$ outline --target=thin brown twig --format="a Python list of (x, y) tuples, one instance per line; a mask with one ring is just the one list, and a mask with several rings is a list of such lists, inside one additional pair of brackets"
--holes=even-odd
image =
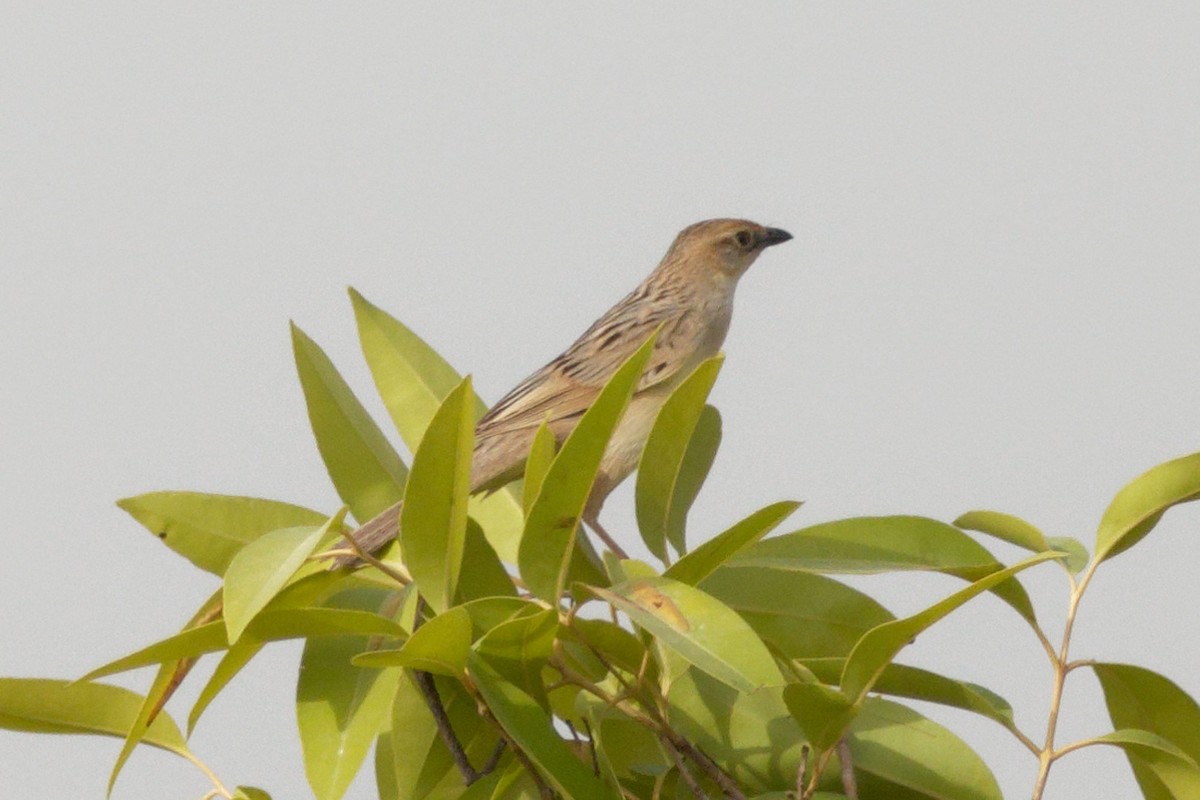
[(857, 785), (853, 767), (852, 755), (847, 740), (843, 738), (837, 743), (837, 752), (841, 767), (841, 776), (843, 787), (843, 793), (851, 800), (858, 800)]
[(582, 722), (588, 737), (589, 750), (591, 756), (593, 771), (596, 776), (600, 776), (600, 768), (599, 759), (594, 736), (589, 721), (583, 717)]
[(497, 766), (501, 757), (507, 746), (507, 742), (502, 736), (497, 742), (490, 757), (484, 765), (478, 772), (481, 777), (490, 774)]
[(810, 748), (808, 744), (804, 744), (801, 748), (800, 755), (800, 763), (797, 770), (796, 787), (796, 795), (799, 800), (804, 800), (806, 796), (807, 770), (810, 753)]
[(698, 800), (708, 800), (707, 796), (685, 763), (681, 754), (671, 743), (665, 736), (661, 740), (675, 765), (681, 777), (689, 789)]
[(473, 768), (465, 751), (454, 732), (449, 718), (436, 687), (432, 673), (414, 669), (414, 679), (433, 717), (440, 738), (449, 751), (452, 759), (465, 784), (469, 786), (482, 776)]
[(512, 751), (514, 756), (534, 782), (538, 789), (539, 797), (543, 800), (555, 800), (554, 792), (530, 759), (516, 743), (480, 698), (476, 697), (479, 704), (480, 714), (494, 725), (502, 739)]
[(736, 800), (747, 800), (746, 795), (730, 776), (698, 747), (673, 730), (668, 728), (673, 737), (673, 743), (682, 753), (690, 758), (708, 774), (717, 784), (729, 799)]
[[(420, 670), (413, 670), (414, 680), (434, 719), (437, 732), (443, 743), (447, 748), (455, 765), (463, 779), (465, 785), (469, 786), (490, 772), (495, 768), (503, 749), (498, 746), (483, 769), (479, 771), (474, 769), (462, 744), (455, 733), (438, 691), (432, 673)], [(425, 602), (420, 600), (417, 618), (414, 624), (414, 632), (421, 625), (420, 614)], [(500, 744), (505, 744), (503, 737)]]

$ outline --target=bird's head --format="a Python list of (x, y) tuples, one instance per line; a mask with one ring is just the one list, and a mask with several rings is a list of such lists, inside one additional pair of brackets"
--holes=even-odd
[(671, 262), (709, 269), (716, 268), (722, 274), (736, 279), (742, 275), (766, 248), (791, 240), (793, 236), (785, 230), (768, 227), (743, 219), (712, 219), (693, 224), (680, 232), (664, 260), (664, 265)]

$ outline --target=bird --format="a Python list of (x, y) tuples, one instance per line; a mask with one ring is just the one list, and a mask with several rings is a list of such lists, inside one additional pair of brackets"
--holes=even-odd
[[(637, 382), (630, 402), (609, 441), (581, 519), (616, 555), (624, 557), (624, 551), (599, 522), (599, 513), (608, 495), (634, 471), (659, 410), (673, 390), (701, 363), (719, 352), (730, 326), (735, 290), (740, 279), (765, 249), (793, 239), (789, 232), (742, 219), (724, 218), (696, 222), (680, 231), (655, 269), (633, 290), (600, 317), (562, 353), (521, 382), (485, 413), (476, 424), (469, 493), (491, 493), (522, 476), (536, 431), (545, 420), (558, 445), (563, 442), (620, 366), (658, 330), (649, 360)], [(359, 550), (374, 554), (398, 536), (402, 500), (372, 518), (351, 534)], [(334, 568), (359, 563), (358, 556), (342, 555), (334, 561)]]

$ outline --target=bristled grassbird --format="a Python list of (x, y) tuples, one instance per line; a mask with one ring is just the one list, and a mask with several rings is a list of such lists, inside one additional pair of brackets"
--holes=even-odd
[[(594, 322), (568, 349), (516, 386), (483, 416), (476, 426), (470, 489), (473, 494), (493, 491), (522, 476), (536, 430), (545, 420), (560, 445), (622, 363), (658, 329), (651, 356), (605, 452), (582, 518), (617, 555), (624, 553), (598, 522), (599, 511), (610, 492), (634, 471), (659, 409), (675, 387), (702, 361), (717, 354), (729, 329), (735, 290), (740, 278), (766, 248), (791, 240), (789, 232), (740, 219), (712, 219), (682, 229), (657, 267), (638, 287)], [(399, 534), (400, 502), (361, 526), (352, 536), (364, 552), (376, 552)], [(342, 557), (336, 564), (354, 563), (354, 557)]]

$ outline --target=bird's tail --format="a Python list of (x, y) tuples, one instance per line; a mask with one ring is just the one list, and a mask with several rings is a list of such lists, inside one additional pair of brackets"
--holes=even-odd
[[(361, 549), (369, 554), (375, 554), (399, 535), (399, 519), (403, 501), (399, 501), (386, 509), (365, 523), (350, 535)], [(331, 565), (331, 569), (361, 564), (361, 559), (354, 555), (346, 555), (335, 558)], [(334, 547), (338, 549), (350, 549), (349, 541), (343, 540)]]

